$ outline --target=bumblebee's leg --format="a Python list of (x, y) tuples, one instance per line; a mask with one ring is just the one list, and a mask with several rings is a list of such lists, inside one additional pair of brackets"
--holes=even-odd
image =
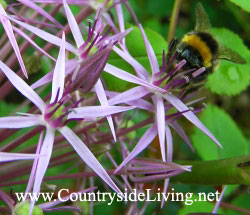
[(176, 50), (177, 45), (179, 42), (177, 38), (173, 38), (170, 42), (168, 48), (168, 52), (166, 58), (166, 63), (168, 64), (172, 56)]
[(190, 94), (196, 91), (201, 88), (204, 84), (198, 84), (200, 85), (192, 86), (188, 87), (182, 98), (184, 98)]
[[(176, 38), (173, 38), (170, 42), (168, 46), (168, 52), (166, 58), (166, 67), (171, 66), (170, 68), (173, 69), (174, 66), (173, 63), (172, 59), (174, 54), (175, 54), (177, 46), (179, 42), (180, 41)], [(173, 78), (175, 77), (176, 73), (175, 74), (170, 76), (167, 81), (166, 84), (167, 84), (172, 81)], [(171, 64), (170, 62), (171, 60)]]
[(209, 72), (209, 68), (208, 71), (206, 71), (198, 76), (194, 78), (193, 78), (188, 77), (191, 79), (189, 84), (188, 82), (186, 85), (188, 87), (184, 95), (184, 97), (193, 92), (197, 90), (203, 86), (204, 86), (207, 76)]

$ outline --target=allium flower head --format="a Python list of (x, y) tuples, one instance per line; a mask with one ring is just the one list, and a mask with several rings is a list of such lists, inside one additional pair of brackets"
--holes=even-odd
[[(151, 127), (146, 131), (137, 144), (115, 171), (118, 172), (127, 164), (146, 148), (154, 139), (158, 134), (161, 151), (162, 159), (165, 163), (167, 161), (172, 162), (173, 147), (171, 131), (169, 127), (173, 127), (176, 131), (192, 149), (193, 149), (188, 138), (183, 130), (176, 121), (180, 116), (184, 116), (192, 123), (199, 128), (213, 140), (217, 144), (221, 146), (220, 144), (210, 131), (201, 123), (194, 113), (201, 111), (202, 107), (197, 109), (192, 110), (184, 103), (189, 98), (182, 98), (186, 91), (183, 89), (177, 97), (171, 93), (176, 87), (180, 88), (181, 84), (185, 86), (189, 81), (186, 77), (175, 75), (180, 73), (180, 69), (185, 65), (186, 61), (184, 59), (178, 64), (173, 69), (169, 71), (174, 59), (165, 67), (165, 56), (163, 53), (163, 63), (162, 68), (160, 68), (155, 54), (152, 47), (147, 38), (143, 28), (139, 25), (144, 40), (151, 68), (151, 74), (138, 62), (130, 55), (126, 49), (121, 50), (117, 48), (113, 49), (135, 69), (137, 77), (111, 65), (106, 65), (104, 69), (108, 73), (126, 81), (136, 84), (141, 85), (119, 94), (110, 94), (109, 104), (118, 104), (123, 102), (145, 110), (151, 111), (154, 115), (154, 121)], [(190, 73), (195, 77), (203, 72), (204, 72), (204, 67), (194, 72), (194, 70), (184, 71), (184, 73)], [(170, 108), (174, 108), (178, 111), (173, 114), (166, 114)], [(169, 181), (167, 178), (164, 185), (164, 192), (166, 192)], [(151, 102), (150, 102), (144, 98), (150, 97)], [(162, 200), (162, 207), (164, 203)]]
[[(75, 54), (77, 58), (66, 61), (66, 72), (65, 76), (72, 73), (72, 81), (71, 92), (78, 89), (83, 92), (87, 92), (92, 89), (92, 88), (97, 81), (98, 83), (95, 88), (98, 98), (101, 104), (107, 106), (107, 99), (101, 81), (98, 82), (99, 77), (107, 61), (110, 52), (114, 47), (117, 42), (121, 40), (129, 33), (131, 29), (125, 31), (111, 36), (108, 36), (110, 29), (102, 35), (103, 31), (105, 27), (101, 20), (102, 8), (97, 11), (96, 19), (92, 28), (89, 24), (88, 33), (88, 38), (86, 42), (84, 40), (80, 30), (76, 21), (66, 1), (64, 0), (62, 2), (64, 6), (65, 11), (71, 31), (76, 43), (77, 48), (70, 44), (66, 42), (65, 45), (65, 49)], [(9, 19), (47, 41), (58, 46), (61, 44), (61, 39), (53, 35), (38, 28), (32, 26), (28, 24), (17, 20), (11, 17), (8, 17)], [(50, 72), (31, 86), (33, 89), (43, 85), (51, 81), (53, 76), (53, 72)], [(111, 116), (107, 116), (108, 121), (115, 141), (116, 139), (115, 130)]]
[[(116, 191), (120, 192), (119, 188), (114, 183), (101, 165), (85, 144), (77, 137), (71, 129), (66, 126), (67, 120), (77, 120), (87, 118), (94, 118), (113, 114), (132, 109), (134, 107), (102, 106), (79, 107), (74, 108), (79, 104), (80, 100), (68, 108), (64, 108), (63, 105), (70, 100), (68, 100), (69, 95), (67, 90), (63, 94), (65, 71), (65, 37), (63, 33), (62, 42), (57, 62), (56, 63), (53, 76), (52, 91), (50, 104), (45, 104), (43, 100), (19, 77), (3, 63), (0, 60), (0, 67), (10, 81), (18, 90), (38, 107), (42, 114), (22, 114), (25, 116), (9, 117), (4, 117), (0, 118), (0, 128), (20, 128), (38, 125), (42, 125), (46, 127), (46, 134), (39, 154), (47, 155), (38, 159), (34, 181), (33, 192), (38, 193), (40, 189), (40, 186), (46, 170), (47, 169), (52, 152), (53, 144), (55, 136), (55, 132), (58, 131), (64, 136), (77, 152), (84, 161), (108, 184)], [(34, 205), (34, 201), (33, 201), (30, 208)]]
[[(124, 102), (128, 104), (132, 104), (142, 109), (151, 110), (151, 112), (155, 113), (155, 122), (144, 135), (131, 153), (123, 162), (119, 167), (117, 171), (125, 165), (129, 161), (148, 146), (158, 133), (162, 156), (163, 161), (166, 161), (165, 150), (166, 131), (169, 130), (167, 126), (178, 127), (173, 125), (173, 119), (176, 119), (180, 116), (184, 116), (191, 122), (198, 127), (219, 145), (220, 145), (216, 139), (200, 121), (190, 109), (184, 104), (182, 98), (184, 91), (179, 93), (178, 97), (175, 96), (170, 92), (176, 88), (186, 84), (189, 80), (188, 79), (174, 75), (180, 73), (180, 69), (185, 65), (186, 61), (184, 60), (177, 64), (174, 69), (168, 71), (173, 62), (173, 59), (165, 68), (165, 56), (163, 53), (163, 66), (160, 68), (155, 54), (143, 30), (142, 26), (139, 27), (142, 33), (151, 67), (152, 74), (150, 77), (150, 72), (144, 68), (125, 50), (121, 50), (115, 47), (115, 51), (125, 60), (132, 65), (135, 70), (138, 77), (132, 75), (120, 69), (110, 65), (106, 65), (104, 69), (107, 72), (121, 79), (137, 84), (141, 85), (141, 87), (136, 87), (120, 94), (113, 94), (112, 98), (109, 100), (109, 104), (116, 104)], [(166, 116), (166, 111), (172, 107), (176, 108), (179, 113), (172, 115)], [(194, 72), (191, 74), (196, 74), (204, 71), (204, 67), (195, 72), (192, 70), (183, 72)], [(147, 100), (143, 99), (147, 95), (151, 95), (151, 105)], [(179, 133), (183, 133), (183, 130), (177, 129)], [(167, 136), (171, 135), (170, 132)]]

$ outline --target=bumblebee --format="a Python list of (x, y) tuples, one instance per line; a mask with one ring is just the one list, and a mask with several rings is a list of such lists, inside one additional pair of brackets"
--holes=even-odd
[(188, 77), (194, 88), (198, 88), (203, 85), (204, 81), (209, 73), (211, 73), (218, 65), (220, 60), (222, 59), (234, 62), (240, 64), (245, 64), (246, 62), (241, 56), (232, 50), (226, 47), (219, 43), (211, 33), (211, 25), (208, 16), (200, 3), (198, 3), (195, 9), (196, 21), (195, 30), (184, 35), (180, 42), (175, 38), (171, 41), (169, 45), (167, 59), (166, 58), (167, 64), (175, 54), (175, 65), (185, 58), (186, 63), (182, 69), (183, 70), (195, 69), (196, 70), (200, 68), (205, 67), (206, 71), (195, 77), (191, 77), (189, 74)]

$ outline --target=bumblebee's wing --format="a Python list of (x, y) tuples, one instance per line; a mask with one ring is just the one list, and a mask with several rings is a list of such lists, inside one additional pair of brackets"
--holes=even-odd
[(208, 16), (205, 11), (202, 5), (200, 4), (202, 3), (198, 3), (196, 6), (195, 11), (196, 16), (196, 20), (195, 31), (198, 32), (209, 32), (211, 28), (211, 26)]
[(236, 52), (226, 47), (221, 44), (220, 45), (219, 52), (217, 58), (218, 59), (222, 59), (234, 62), (235, 63), (241, 64), (245, 64), (246, 62), (244, 58), (242, 57)]

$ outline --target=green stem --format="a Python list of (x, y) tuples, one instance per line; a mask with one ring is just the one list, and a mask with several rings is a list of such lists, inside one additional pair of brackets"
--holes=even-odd
[(168, 35), (168, 43), (173, 39), (175, 32), (177, 21), (179, 13), (182, 0), (175, 0), (174, 6), (171, 16), (170, 21), (170, 25)]
[(192, 165), (192, 172), (186, 172), (172, 178), (172, 182), (182, 183), (187, 184), (191, 184), (214, 185), (220, 185), (239, 184), (250, 185), (250, 155), (246, 156), (227, 159), (207, 161), (182, 161), (177, 163), (184, 165)]

